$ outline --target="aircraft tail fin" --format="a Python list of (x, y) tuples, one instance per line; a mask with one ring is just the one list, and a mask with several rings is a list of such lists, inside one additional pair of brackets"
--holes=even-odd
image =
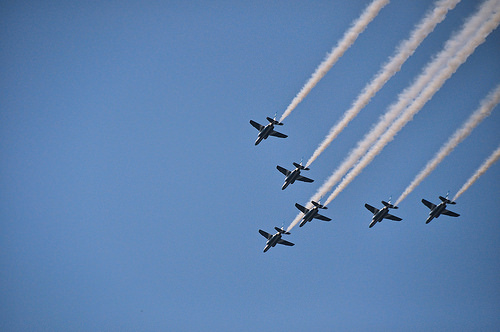
[(399, 209), (397, 208), (399, 207), (395, 206), (389, 202), (383, 201), (381, 201), (384, 206), (394, 209)]
[(448, 194), (446, 197), (439, 196), (439, 199), (443, 202), (447, 204), (453, 204), (453, 205), (457, 203), (452, 201), (451, 202), (448, 198)]
[(276, 119), (269, 118), (271, 117), (266, 117), (267, 120), (271, 123), (275, 125), (282, 125), (284, 124), (280, 122), (275, 120)]
[(293, 162), (293, 165), (297, 168), (298, 168), (302, 170), (311, 170), (307, 167), (304, 167), (301, 162), (299, 165), (299, 163)]
[(327, 207), (317, 202), (313, 201), (311, 201), (312, 204), (317, 207), (321, 209), (328, 209)]
[(291, 234), (291, 233), (284, 230), (284, 227), (281, 228), (275, 227), (275, 230), (282, 234), (287, 234), (287, 235)]

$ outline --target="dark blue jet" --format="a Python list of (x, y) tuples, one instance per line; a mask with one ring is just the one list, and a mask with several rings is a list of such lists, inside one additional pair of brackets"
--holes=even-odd
[(395, 221), (401, 221), (402, 219), (396, 216), (389, 214), (389, 209), (397, 209), (399, 208), (393, 205), (389, 202), (381, 201), (384, 206), (381, 210), (378, 209), (368, 204), (365, 204), (365, 206), (369, 211), (373, 213), (373, 217), (371, 222), (369, 226), (369, 228), (373, 227), (377, 222), (381, 222), (384, 219), (389, 219)]
[(275, 227), (276, 233), (272, 235), (260, 229), (259, 228), (259, 233), (267, 239), (266, 245), (263, 251), (264, 252), (265, 252), (270, 249), (268, 248), (274, 247), (277, 245), (275, 244), (280, 244), (288, 246), (294, 246), (294, 243), (289, 242), (282, 239), (282, 234), (286, 234), (288, 235), (291, 233), (284, 230), (284, 227), (281, 228)]
[(276, 168), (282, 173), (286, 176), (282, 189), (283, 191), (289, 184), (293, 184), (296, 180), (310, 183), (315, 181), (311, 179), (300, 175), (301, 170), (309, 170), (309, 168), (304, 167), (301, 162), (300, 164), (294, 162), (293, 164), (296, 168), (296, 169), (292, 171), (288, 171), (288, 170), (278, 165)]
[(445, 197), (439, 196), (439, 198), (442, 202), (438, 205), (436, 205), (424, 199), (422, 199), (422, 203), (428, 207), (431, 211), (429, 212), (429, 216), (426, 221), (427, 225), (433, 218), (437, 218), (442, 214), (454, 217), (459, 217), (460, 215), (454, 212), (447, 210), (446, 207), (447, 204), (456, 204), (456, 203), (449, 200), (447, 195), (445, 199)]
[(252, 120), (250, 120), (250, 124), (258, 130), (259, 130), (259, 133), (256, 142), (255, 140), (255, 145), (258, 145), (261, 141), (266, 139), (270, 136), (273, 136), (281, 138), (287, 138), (288, 136), (284, 134), (278, 132), (274, 130), (274, 125), (283, 125), (283, 123), (281, 123), (269, 117), (267, 117), (268, 122), (269, 121), (268, 125), (264, 126)]
[(301, 205), (297, 203), (295, 205), (304, 215), (301, 222), (299, 226), (300, 227), (304, 226), (306, 223), (311, 221), (314, 219), (318, 219), (324, 221), (331, 221), (331, 218), (326, 217), (318, 213), (319, 208), (320, 209), (326, 209), (328, 208), (324, 206), (317, 202), (313, 201), (310, 202), (315, 206), (311, 209), (308, 209)]

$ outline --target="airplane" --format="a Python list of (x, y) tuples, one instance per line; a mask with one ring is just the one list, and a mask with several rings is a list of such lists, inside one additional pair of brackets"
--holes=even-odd
[(309, 168), (302, 166), (302, 162), (299, 164), (294, 162), (293, 164), (296, 168), (296, 169), (292, 171), (288, 171), (288, 170), (278, 165), (277, 166), (276, 168), (282, 173), (286, 176), (284, 183), (282, 187), (282, 190), (286, 189), (286, 188), (289, 184), (293, 184), (296, 180), (310, 183), (315, 181), (311, 179), (300, 175), (300, 171), (303, 170), (309, 170)]
[(396, 216), (389, 214), (389, 209), (398, 209), (398, 207), (391, 204), (389, 199), (389, 202), (381, 201), (384, 206), (381, 210), (378, 209), (368, 204), (365, 204), (365, 206), (369, 211), (373, 213), (373, 217), (371, 222), (369, 226), (369, 228), (373, 227), (377, 222), (381, 222), (384, 218), (389, 219), (395, 221), (400, 221), (403, 219)]
[(427, 225), (433, 218), (437, 218), (442, 214), (454, 217), (459, 217), (460, 215), (454, 212), (450, 211), (446, 209), (446, 204), (456, 204), (456, 202), (453, 202), (448, 199), (448, 195), (447, 193), (446, 197), (439, 196), (439, 198), (442, 202), (438, 205), (436, 205), (424, 199), (422, 199), (422, 203), (428, 207), (431, 211), (429, 212), (429, 216), (426, 221)]
[(266, 139), (270, 136), (273, 136), (281, 138), (287, 138), (288, 136), (284, 134), (278, 132), (274, 130), (274, 125), (282, 125), (284, 124), (275, 120), (276, 115), (274, 119), (273, 119), (269, 117), (265, 118), (269, 121), (269, 125), (264, 126), (252, 120), (250, 120), (250, 124), (258, 130), (259, 130), (259, 133), (257, 138), (254, 145), (258, 145), (261, 141)]
[(303, 219), (302, 220), (299, 226), (300, 227), (304, 226), (306, 223), (312, 221), (313, 219), (317, 219), (325, 221), (331, 221), (331, 218), (326, 217), (318, 213), (319, 208), (320, 209), (327, 209), (327, 207), (320, 204), (320, 203), (313, 201), (310, 202), (314, 205), (314, 208), (310, 209), (308, 209), (301, 205), (297, 203), (295, 205), (300, 211), (304, 213)]
[(276, 247), (276, 244), (280, 244), (288, 246), (294, 246), (294, 243), (289, 242), (282, 239), (281, 238), (283, 234), (285, 234), (289, 235), (291, 233), (284, 230), (284, 227), (281, 228), (275, 227), (276, 233), (272, 235), (260, 229), (259, 228), (259, 233), (267, 239), (266, 245), (263, 251), (264, 253), (272, 247)]

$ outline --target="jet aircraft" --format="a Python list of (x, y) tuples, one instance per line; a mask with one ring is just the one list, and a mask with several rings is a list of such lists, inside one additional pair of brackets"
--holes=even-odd
[(275, 244), (280, 244), (288, 246), (294, 246), (294, 243), (289, 242), (282, 239), (282, 235), (285, 234), (289, 235), (291, 233), (284, 230), (284, 227), (281, 228), (275, 227), (276, 233), (272, 235), (260, 229), (259, 228), (259, 233), (267, 239), (266, 245), (263, 251), (264, 252), (265, 252), (270, 249), (268, 248), (274, 247), (277, 245)]
[(297, 203), (295, 205), (304, 215), (301, 222), (299, 226), (300, 227), (304, 226), (306, 223), (311, 221), (314, 219), (318, 219), (324, 221), (331, 221), (331, 218), (326, 217), (318, 213), (319, 208), (320, 209), (326, 209), (328, 208), (324, 206), (317, 202), (313, 201), (310, 202), (315, 206), (311, 209), (308, 209), (301, 205)]
[(296, 168), (296, 169), (292, 171), (288, 171), (288, 170), (278, 165), (277, 166), (276, 168), (282, 173), (286, 176), (284, 182), (282, 186), (282, 190), (286, 189), (286, 188), (289, 184), (293, 184), (296, 180), (310, 183), (315, 181), (311, 179), (300, 175), (301, 170), (309, 170), (309, 168), (302, 166), (302, 162), (299, 164), (294, 162), (293, 164)]
[(284, 134), (278, 132), (274, 130), (274, 125), (283, 125), (283, 123), (279, 122), (274, 119), (273, 119), (269, 117), (265, 118), (269, 121), (268, 125), (264, 126), (252, 120), (250, 120), (250, 124), (258, 130), (259, 130), (259, 133), (254, 145), (258, 145), (261, 141), (266, 139), (270, 136), (273, 136), (281, 138), (287, 138), (288, 136)]
[(446, 204), (456, 204), (456, 203), (449, 200), (448, 197), (448, 193), (446, 197), (439, 196), (439, 198), (442, 202), (438, 205), (436, 205), (424, 199), (422, 199), (422, 203), (428, 207), (430, 209), (429, 216), (426, 221), (427, 225), (433, 218), (437, 218), (442, 214), (454, 217), (459, 217), (460, 215), (454, 212), (450, 211), (446, 209)]
[(365, 204), (365, 206), (369, 211), (373, 213), (373, 217), (371, 222), (369, 226), (369, 228), (373, 227), (377, 222), (381, 222), (384, 218), (389, 219), (395, 221), (401, 221), (402, 219), (396, 216), (389, 214), (389, 209), (398, 209), (398, 207), (393, 205), (389, 202), (381, 201), (384, 206), (381, 210), (378, 209), (368, 204)]

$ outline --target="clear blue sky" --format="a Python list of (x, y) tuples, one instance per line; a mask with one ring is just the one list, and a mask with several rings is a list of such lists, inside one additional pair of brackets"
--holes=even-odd
[(460, 218), (441, 217), (426, 226), (427, 208), (419, 201), (424, 198), (437, 203), (437, 195), (454, 194), (499, 144), (500, 115), (496, 109), (395, 211), (402, 223), (385, 221), (369, 229), (371, 214), (363, 206), (398, 196), (500, 79), (500, 30), (495, 30), (458, 71), (370, 165), (329, 206), (325, 214), (334, 220), (329, 223), (314, 222), (295, 229), (287, 239), (297, 244), (293, 247), (278, 246), (263, 254), (265, 240), (258, 232), (258, 228), (271, 232), (274, 226), (288, 225), (296, 215), (295, 201), (304, 205), (362, 137), (480, 3), (473, 0), (463, 0), (433, 32), (397, 74), (313, 165), (307, 174), (315, 183), (296, 183), (282, 192), (283, 177), (276, 169), (277, 164), (289, 168), (303, 157), (307, 160), (328, 131), (430, 7), (433, 1), (392, 1), (280, 127), (289, 139), (271, 138), (254, 147), (257, 131), (247, 122), (251, 119), (264, 124), (266, 116), (280, 115), (326, 55), (370, 1), (261, 1), (245, 2), (223, 1), (116, 1), (96, 2), (60, 1), (3, 1), (0, 5), (0, 155), (0, 330), (5, 331), (260, 331), (286, 330), (290, 331), (495, 330), (500, 324), (500, 223), (499, 164), (492, 167), (453, 207)]

